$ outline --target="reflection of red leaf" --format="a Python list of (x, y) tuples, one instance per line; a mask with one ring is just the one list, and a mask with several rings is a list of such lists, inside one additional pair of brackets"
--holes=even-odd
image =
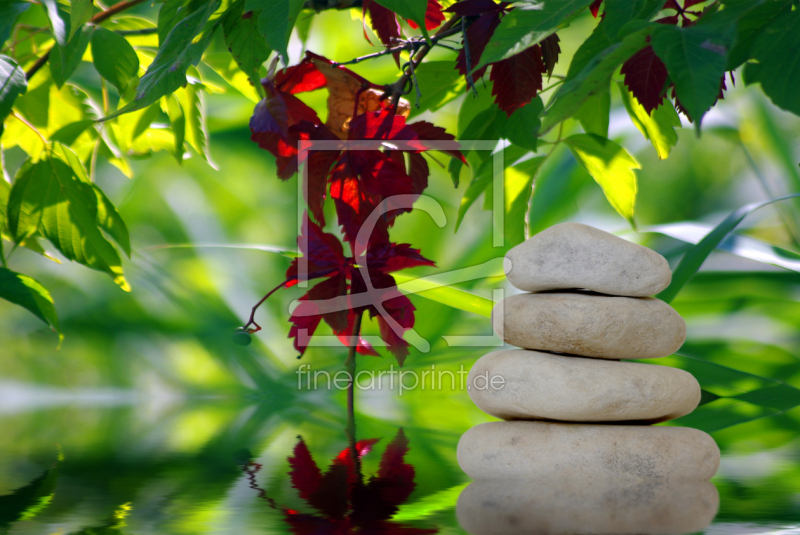
[(648, 114), (662, 104), (664, 97), (663, 93), (668, 75), (666, 67), (653, 51), (652, 47), (648, 45), (628, 59), (621, 68), (625, 84), (640, 104), (644, 107)]
[[(467, 70), (466, 63), (466, 55), (464, 49), (459, 52), (456, 62), (456, 68), (460, 74), (466, 76), (468, 71), (473, 69), (479, 64), (480, 58), (486, 46), (498, 25), (500, 24), (500, 11), (491, 11), (483, 14), (467, 28), (466, 35), (470, 53), (471, 64)], [(487, 67), (483, 67), (472, 74), (474, 81), (482, 77)]]
[(498, 106), (509, 116), (517, 109), (529, 103), (542, 88), (542, 73), (546, 70), (542, 61), (542, 51), (539, 45), (535, 45), (523, 51), (497, 63), (493, 64), (490, 78), (493, 82), (492, 93)]
[(414, 488), (414, 468), (403, 460), (409, 449), (409, 442), (401, 427), (394, 439), (387, 447), (382, 456), (377, 477), (393, 482), (393, 492), (384, 494), (384, 498), (397, 505), (403, 503), (409, 496)]
[[(442, 7), (437, 0), (428, 0), (425, 17), (426, 30), (432, 30), (439, 26), (446, 19), (442, 11)], [(409, 19), (407, 22), (412, 29), (418, 29), (419, 27), (414, 21)]]
[(322, 475), (318, 467), (314, 461), (304, 441), (301, 439), (295, 447), (292, 456), (288, 458), (291, 469), (289, 473), (293, 488), (298, 489), (301, 498), (307, 500), (318, 489)]

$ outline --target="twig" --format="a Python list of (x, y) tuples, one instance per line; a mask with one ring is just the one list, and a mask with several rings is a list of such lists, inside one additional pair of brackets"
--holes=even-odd
[[(92, 17), (88, 22), (91, 24), (99, 24), (117, 14), (145, 1), (143, 0), (128, 0), (117, 3), (108, 9)], [(53, 48), (51, 48), (41, 56), (31, 67), (26, 73), (26, 79), (30, 80), (33, 75), (45, 65)]]
[[(254, 320), (254, 316), (256, 311), (274, 292), (283, 287), (287, 283), (284, 281), (277, 286), (268, 292), (257, 304), (252, 307), (251, 313), (247, 323), (244, 325), (243, 330), (248, 332), (256, 332), (262, 329)], [(255, 325), (256, 329), (252, 331), (247, 328), (251, 325)]]
[(411, 72), (412, 77), (413, 85), (416, 91), (416, 95), (415, 104), (416, 108), (420, 108), (421, 92), (417, 80), (414, 69), (414, 65), (413, 61), (409, 61), (409, 68)]
[(114, 31), (119, 35), (126, 36), (147, 35), (151, 35), (157, 33), (158, 28), (143, 28), (145, 29), (133, 30), (118, 30)]
[(461, 30), (463, 38), (463, 49), (465, 53), (466, 76), (468, 87), (472, 89), (474, 97), (478, 96), (474, 83), (472, 75), (472, 64), (471, 57), (467, 35), (466, 18), (461, 18)]
[[(400, 98), (403, 93), (411, 77), (411, 72), (404, 71), (402, 76), (395, 82), (386, 86), (384, 98), (390, 97), (392, 106), (397, 106)], [(436, 34), (431, 39), (433, 46), (440, 40), (444, 38), (460, 32), (460, 28), (454, 28), (455, 23), (459, 21), (460, 17), (454, 16), (444, 24)], [(414, 64), (414, 68), (419, 65), (432, 47), (426, 43), (421, 45), (418, 50), (409, 61)]]

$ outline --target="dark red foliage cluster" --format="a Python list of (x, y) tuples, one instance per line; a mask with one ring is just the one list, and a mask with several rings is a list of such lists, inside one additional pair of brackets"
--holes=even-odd
[[(676, 96), (674, 86), (669, 77), (667, 69), (663, 62), (655, 53), (652, 47), (648, 45), (628, 59), (622, 66), (621, 73), (624, 77), (625, 84), (637, 100), (649, 114), (663, 103), (668, 90), (672, 88), (671, 96), (675, 101), (675, 107), (691, 121), (691, 118)], [(706, 0), (683, 0), (683, 7), (675, 0), (667, 0), (662, 9), (675, 11), (675, 15), (670, 15), (655, 21), (662, 24), (686, 27), (693, 25), (703, 15), (701, 11), (689, 10), (694, 6)], [(590, 7), (592, 14), (597, 18), (603, 0), (596, 0)], [(724, 77), (720, 80), (720, 91), (717, 99), (723, 98), (723, 91), (727, 89)]]
[(408, 450), (408, 440), (401, 428), (382, 454), (377, 473), (366, 481), (360, 467), (362, 458), (372, 451), (379, 439), (369, 439), (356, 442), (353, 447), (342, 450), (332, 461), (327, 470), (323, 473), (314, 460), (304, 440), (300, 439), (289, 458), (291, 484), (298, 492), (299, 496), (316, 513), (306, 513), (277, 505), (256, 482), (256, 475), (262, 466), (251, 461), (243, 467), (250, 481), (250, 487), (260, 492), (259, 496), (267, 501), (272, 508), (280, 510), (292, 533), (305, 535), (317, 533), (392, 533), (408, 535), (423, 535), (436, 533), (437, 529), (423, 529), (391, 521), (399, 506), (406, 502), (415, 487), (415, 469), (404, 460)]
[[(543, 74), (551, 74), (560, 52), (559, 39), (556, 34), (552, 34), (540, 43), (501, 61), (493, 63), (489, 79), (493, 81), (492, 93), (498, 106), (510, 116), (514, 111), (530, 102), (543, 87)], [(492, 0), (462, 0), (446, 10), (471, 21), (466, 33), (465, 48), (460, 51), (456, 63), (456, 69), (464, 76), (478, 66), (485, 48), (504, 15), (511, 9), (510, 2), (496, 3)], [(484, 75), (489, 65), (485, 65), (472, 73), (472, 79), (477, 80)], [(466, 49), (469, 50), (470, 64), (468, 69)]]
[[(392, 46), (396, 44), (402, 35), (401, 28), (397, 17), (394, 12), (383, 6), (374, 0), (363, 0), (363, 13), (369, 16), (373, 29), (382, 43), (387, 46)], [(428, 0), (425, 18), (425, 25), (427, 30), (432, 30), (438, 27), (445, 19), (441, 4), (436, 0)], [(411, 29), (418, 29), (418, 25), (412, 20), (407, 21)], [(365, 38), (369, 39), (365, 33)]]
[[(429, 167), (421, 152), (426, 150), (426, 141), (433, 140), (451, 142), (444, 152), (465, 161), (451, 135), (430, 123), (422, 121), (409, 124), (385, 99), (377, 110), (358, 113), (361, 92), (380, 87), (316, 54), (309, 53), (300, 64), (270, 75), (262, 82), (267, 96), (256, 106), (250, 125), (253, 140), (276, 157), (279, 178), (286, 179), (294, 174), (301, 163), (307, 164), (305, 191), (309, 211), (315, 222), (306, 217), (299, 242), (308, 270), (304, 275), (305, 280), (324, 279), (303, 296), (291, 317), (290, 337), (294, 338), (294, 346), (302, 355), (320, 322), (324, 320), (345, 345), (350, 345), (356, 317), (366, 313), (377, 319), (382, 339), (401, 364), (408, 352), (408, 344), (402, 338), (403, 332), (414, 326), (414, 306), (398, 289), (390, 273), (400, 269), (433, 264), (409, 245), (392, 243), (389, 238), (389, 229), (400, 214), (410, 211), (412, 202), (428, 185)], [(297, 144), (304, 140), (342, 142), (296, 94), (325, 87), (334, 76), (338, 81), (342, 78), (359, 88), (352, 97), (354, 110), (347, 133), (348, 141), (404, 142), (403, 150), (348, 150), (344, 145), (335, 150), (300, 151)], [(347, 257), (339, 238), (322, 230), (325, 224), (323, 205), (326, 198), (333, 199), (338, 221), (351, 253)], [(298, 280), (301, 261), (295, 260), (289, 269), (284, 287), (293, 286)], [(377, 355), (374, 348), (360, 339), (356, 350), (362, 354)], [(319, 64), (325, 65), (325, 73), (318, 69)]]

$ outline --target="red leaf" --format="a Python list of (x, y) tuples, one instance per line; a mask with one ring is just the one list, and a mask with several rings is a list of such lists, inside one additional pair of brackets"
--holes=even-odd
[(394, 12), (372, 0), (364, 0), (363, 5), (363, 11), (369, 13), (373, 29), (382, 43), (387, 46), (396, 44), (401, 35), (401, 29)]
[(422, 256), (419, 249), (414, 249), (408, 244), (399, 244), (385, 242), (371, 244), (367, 254), (367, 265), (370, 270), (375, 270), (385, 273), (389, 273), (403, 269), (422, 266), (435, 266), (434, 262)]
[(396, 115), (386, 108), (378, 111), (364, 113), (353, 119), (350, 125), (349, 139), (354, 140), (379, 139), (386, 140), (394, 139), (411, 140), (416, 139), (416, 135), (413, 130), (406, 125), (404, 116)]
[[(349, 347), (352, 341), (353, 331), (355, 320), (356, 312), (351, 310), (348, 314), (347, 323), (347, 327), (336, 334), (342, 344)], [(359, 336), (356, 350), (359, 355), (378, 356), (379, 355), (372, 345), (365, 341), (362, 336)]]
[(559, 55), (561, 51), (559, 43), (560, 41), (559, 37), (554, 33), (541, 41), (540, 45), (542, 50), (542, 54), (545, 70), (550, 78), (551, 77), (555, 64), (557, 63)]
[(378, 315), (378, 323), (382, 340), (387, 344), (387, 348), (393, 353), (401, 367), (409, 352), (408, 350), (409, 344), (403, 338), (405, 330), (413, 328), (415, 321), (414, 312), (415, 308), (408, 298), (395, 288), (387, 289), (384, 295), (383, 307), (388, 314), (396, 323), (390, 322), (382, 314)]
[(503, 2), (497, 3), (492, 0), (461, 0), (444, 11), (454, 13), (459, 16), (463, 17), (484, 15), (484, 13), (505, 11), (510, 2)]
[(304, 59), (298, 65), (289, 67), (283, 71), (276, 73), (273, 82), (274, 86), (282, 92), (287, 92), (293, 94), (311, 91), (325, 87), (326, 83), (326, 79), (313, 63)]
[(624, 76), (624, 83), (649, 114), (661, 104), (664, 98), (663, 90), (668, 76), (666, 67), (649, 45), (634, 55), (623, 64), (621, 72)]
[[(425, 17), (426, 30), (432, 30), (438, 27), (446, 19), (442, 11), (442, 7), (437, 0), (428, 0)], [(415, 22), (409, 19), (407, 22), (412, 29), (418, 29), (419, 27)]]
[(420, 194), (428, 187), (428, 178), (430, 173), (427, 161), (422, 154), (412, 152), (409, 155), (409, 169), (408, 173), (412, 180), (412, 192), (415, 194)]
[(594, 1), (590, 6), (590, 10), (593, 16), (593, 17), (597, 18), (599, 11), (601, 5), (603, 0), (594, 0)]
[(269, 94), (256, 105), (252, 116), (249, 122), (252, 136), (259, 135), (265, 139), (270, 137), (270, 134), (274, 134), (284, 138), (288, 137), (289, 117), (288, 107), (286, 101), (280, 93), (273, 95)]
[(298, 489), (301, 498), (306, 500), (318, 489), (322, 475), (318, 467), (314, 461), (304, 441), (301, 438), (293, 451), (293, 456), (288, 458), (291, 469), (289, 473), (293, 488)]
[(347, 316), (346, 301), (343, 301), (340, 307), (323, 306), (315, 301), (332, 299), (346, 294), (347, 288), (345, 273), (340, 273), (316, 284), (309, 292), (299, 299), (299, 303), (289, 320), (292, 324), (289, 333), (289, 338), (294, 338), (294, 347), (302, 356), (308, 346), (308, 341), (313, 335), (321, 320), (325, 320), (335, 332), (347, 328)]
[[(323, 229), (305, 216), (302, 237), (297, 238), (301, 252), (308, 262), (308, 280), (331, 275), (344, 271), (348, 263), (344, 257), (342, 244), (336, 236), (324, 232)], [(294, 258), (286, 274), (287, 281), (286, 286), (290, 287), (297, 283), (299, 266), (299, 259)]]
[[(436, 126), (426, 121), (419, 121), (407, 125), (416, 135), (419, 140), (428, 141), (437, 141), (436, 146), (441, 148), (434, 149), (445, 153), (461, 161), (462, 163), (467, 164), (466, 158), (460, 151), (460, 143), (455, 141), (455, 136), (446, 132), (444, 128)], [(420, 145), (424, 147), (430, 147), (421, 141)]]
[(516, 110), (530, 102), (542, 88), (542, 74), (545, 70), (542, 60), (542, 51), (538, 44), (497, 63), (493, 64), (490, 78), (493, 82), (492, 94), (498, 106), (509, 116)]
[[(500, 11), (494, 10), (483, 14), (467, 28), (466, 35), (470, 53), (471, 64), (469, 70), (471, 70), (479, 64), (480, 58), (487, 44), (500, 22)], [(466, 55), (463, 48), (459, 53), (456, 62), (456, 68), (460, 74), (466, 76), (468, 69), (466, 67)], [(486, 67), (484, 67), (473, 73), (473, 81), (481, 78), (485, 72)]]

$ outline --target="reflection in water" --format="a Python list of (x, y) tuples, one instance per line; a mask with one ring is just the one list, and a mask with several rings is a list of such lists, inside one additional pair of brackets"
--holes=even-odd
[(462, 492), (457, 503), (457, 517), (462, 528), (472, 535), (539, 534), (686, 534), (703, 530), (711, 523), (718, 509), (719, 499), (716, 487), (708, 481), (669, 482), (665, 480), (644, 480), (636, 482), (589, 481), (579, 476), (543, 483), (532, 480), (505, 481), (499, 480), (474, 481)]
[(316, 513), (306, 513), (280, 506), (267, 493), (257, 482), (257, 475), (262, 466), (249, 459), (242, 467), (251, 486), (273, 509), (281, 512), (292, 533), (299, 534), (324, 533), (368, 533), (421, 535), (437, 533), (438, 529), (423, 529), (391, 521), (399, 506), (408, 500), (414, 488), (415, 469), (403, 460), (408, 450), (408, 440), (401, 428), (383, 452), (377, 473), (366, 481), (362, 472), (361, 459), (371, 451), (379, 439), (362, 440), (341, 451), (332, 461), (324, 474), (313, 459), (304, 441), (301, 437), (288, 460), (290, 465), (289, 479), (301, 498)]

